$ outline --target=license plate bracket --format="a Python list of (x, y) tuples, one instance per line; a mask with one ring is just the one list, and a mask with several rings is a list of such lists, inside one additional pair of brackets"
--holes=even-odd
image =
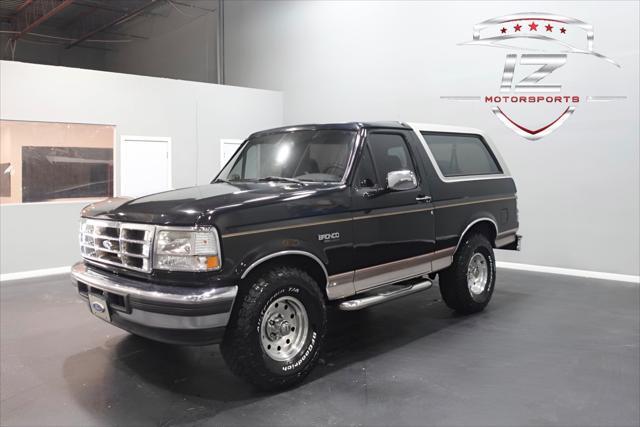
[(107, 322), (111, 322), (110, 312), (109, 307), (107, 300), (105, 296), (89, 292), (89, 307), (91, 312), (98, 317)]

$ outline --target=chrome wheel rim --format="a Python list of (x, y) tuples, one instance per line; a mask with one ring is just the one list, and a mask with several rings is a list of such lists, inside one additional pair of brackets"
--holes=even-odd
[(475, 253), (470, 260), (467, 271), (467, 284), (472, 297), (474, 298), (482, 294), (486, 289), (488, 283), (489, 271), (487, 261), (484, 255), (480, 253)]
[(283, 362), (289, 361), (299, 354), (307, 338), (309, 326), (308, 316), (304, 305), (296, 298), (290, 296), (286, 296), (277, 299), (268, 306), (262, 318), (260, 329), (260, 335), (262, 347), (266, 354), (272, 359), (276, 361)]

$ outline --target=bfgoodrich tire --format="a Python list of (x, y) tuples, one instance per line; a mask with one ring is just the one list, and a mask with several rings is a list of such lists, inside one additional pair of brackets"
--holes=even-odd
[(443, 299), (447, 306), (460, 313), (467, 314), (479, 312), (487, 306), (493, 294), (495, 283), (495, 259), (493, 249), (487, 238), (481, 234), (472, 234), (465, 237), (458, 248), (451, 266), (440, 274), (440, 291)]
[(259, 388), (266, 390), (274, 390), (289, 387), (302, 381), (316, 364), (326, 331), (326, 312), (323, 296), (314, 280), (305, 272), (299, 269), (290, 267), (277, 267), (266, 271), (251, 279), (235, 304), (221, 347), (223, 357), (233, 373)]

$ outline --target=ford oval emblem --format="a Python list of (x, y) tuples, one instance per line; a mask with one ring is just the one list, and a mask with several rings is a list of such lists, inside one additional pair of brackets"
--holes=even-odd
[(92, 305), (92, 307), (94, 311), (100, 313), (104, 313), (106, 309), (104, 305), (98, 302), (93, 302)]

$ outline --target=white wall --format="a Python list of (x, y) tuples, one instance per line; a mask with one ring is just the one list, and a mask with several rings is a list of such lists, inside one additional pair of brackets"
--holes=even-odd
[[(638, 275), (640, 252), (638, 117), (639, 11), (638, 2), (377, 2), (306, 2), (247, 1), (225, 3), (226, 74), (228, 83), (284, 91), (285, 123), (320, 122), (380, 119), (456, 124), (482, 128), (493, 137), (517, 181), (524, 248), (520, 253), (501, 252), (499, 259), (523, 263)], [(440, 100), (441, 95), (480, 95), (497, 93), (506, 50), (456, 45), (471, 39), (473, 24), (496, 16), (529, 11), (554, 13), (575, 17), (595, 25), (595, 49), (620, 62), (622, 69), (588, 56), (570, 56), (568, 65), (553, 74), (570, 90), (581, 95), (627, 95), (626, 101), (582, 105), (562, 128), (538, 142), (527, 142), (502, 125), (485, 105)]]
[[(244, 138), (253, 131), (282, 125), (282, 96), (279, 92), (183, 81), (4, 61), (0, 61), (0, 118), (10, 120), (65, 122), (115, 125), (117, 142), (121, 135), (162, 136), (172, 137), (172, 179), (175, 188), (208, 183), (219, 169), (220, 138)], [(71, 265), (78, 257), (77, 236), (77, 221), (79, 212), (84, 203), (28, 204), (0, 207), (0, 270), (3, 274)]]

